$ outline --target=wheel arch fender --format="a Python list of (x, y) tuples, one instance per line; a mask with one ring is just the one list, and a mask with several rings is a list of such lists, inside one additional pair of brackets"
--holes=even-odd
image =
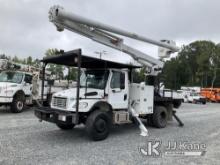
[(25, 94), (23, 90), (18, 90), (18, 92), (17, 90), (13, 96), (13, 98), (17, 97), (18, 96), (22, 96), (24, 100), (25, 98)]
[(113, 110), (112, 106), (107, 102), (103, 101), (99, 101), (97, 102), (91, 107), (89, 112), (91, 113), (92, 112), (98, 109), (99, 109), (106, 112), (112, 112)]

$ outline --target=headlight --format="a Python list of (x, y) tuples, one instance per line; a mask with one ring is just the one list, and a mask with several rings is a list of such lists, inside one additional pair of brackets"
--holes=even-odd
[[(88, 103), (86, 102), (79, 102), (79, 109), (83, 109), (87, 107), (88, 105)], [(75, 108), (76, 108), (76, 104), (72, 107)]]

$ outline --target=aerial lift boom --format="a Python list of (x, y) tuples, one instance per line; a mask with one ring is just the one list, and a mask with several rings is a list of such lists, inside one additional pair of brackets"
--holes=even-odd
[(50, 21), (56, 25), (58, 31), (62, 31), (66, 29), (84, 36), (93, 40), (97, 42), (105, 45), (128, 54), (135, 60), (147, 68), (148, 73), (152, 75), (156, 75), (160, 72), (163, 67), (164, 63), (163, 62), (148, 55), (136, 49), (124, 44), (123, 39), (116, 36), (111, 33), (113, 33), (141, 41), (155, 45), (160, 46), (160, 53), (162, 53), (161, 58), (169, 57), (170, 53), (178, 51), (178, 49), (173, 41), (163, 40), (164, 42), (154, 40), (132, 33), (104, 24), (84, 18), (78, 15), (65, 11), (62, 7), (58, 6), (53, 6), (49, 12), (49, 17)]

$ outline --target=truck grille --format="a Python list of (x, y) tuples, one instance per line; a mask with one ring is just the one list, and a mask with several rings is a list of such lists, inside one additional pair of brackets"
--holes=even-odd
[(55, 107), (62, 108), (66, 109), (67, 105), (67, 98), (55, 97), (54, 96), (52, 103), (53, 106)]

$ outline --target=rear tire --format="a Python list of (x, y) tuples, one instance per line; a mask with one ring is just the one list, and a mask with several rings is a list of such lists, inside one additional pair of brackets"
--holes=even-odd
[(100, 111), (101, 110), (97, 110), (93, 112), (88, 116), (86, 123), (86, 131), (88, 135), (92, 140), (97, 141), (103, 140), (107, 138), (108, 137), (111, 124), (111, 119), (110, 115), (106, 112)]
[(69, 130), (73, 129), (75, 125), (73, 124), (64, 124), (59, 123), (55, 124), (58, 125), (56, 126), (63, 130)]
[(153, 114), (153, 125), (157, 128), (165, 128), (167, 124), (168, 115), (167, 113), (167, 109), (165, 107), (161, 106), (156, 106)]
[(24, 110), (25, 104), (25, 96), (22, 94), (17, 94), (19, 95), (15, 95), (12, 102), (10, 109), (12, 113), (20, 113)]

